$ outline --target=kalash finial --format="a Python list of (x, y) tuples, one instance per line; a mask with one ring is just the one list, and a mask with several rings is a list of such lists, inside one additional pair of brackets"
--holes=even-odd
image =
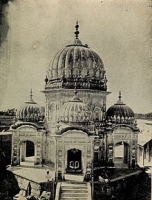
[(79, 98), (77, 94), (78, 93), (76, 88), (76, 84), (75, 83), (74, 94), (74, 95), (71, 101), (69, 102), (73, 101), (71, 102), (82, 102)]
[(76, 102), (82, 102), (79, 98), (77, 94), (78, 93), (75, 87), (74, 94), (74, 95), (72, 99), (72, 103), (73, 101)]
[(122, 98), (121, 91), (119, 91), (119, 97), (118, 95), (119, 100), (117, 101), (116, 105), (125, 105), (121, 99)]
[(33, 102), (33, 98), (31, 97), (33, 97), (32, 88), (30, 91), (30, 101)]
[(31, 88), (30, 93), (30, 99), (29, 103), (35, 103), (33, 99), (33, 93)]
[(122, 97), (121, 92), (120, 90), (119, 92), (119, 99), (120, 101)]
[(32, 104), (36, 104), (36, 102), (34, 102), (33, 97), (32, 88), (30, 91), (30, 97), (29, 101), (28, 101), (24, 103)]
[(79, 28), (78, 20), (76, 23), (75, 29), (76, 27), (76, 31), (74, 32), (75, 34), (75, 38), (78, 39), (79, 32), (78, 28)]
[(74, 96), (77, 96), (77, 92), (78, 94), (76, 84), (75, 82), (74, 92)]
[(74, 93), (76, 97), (77, 96), (77, 92), (78, 93), (75, 87)]

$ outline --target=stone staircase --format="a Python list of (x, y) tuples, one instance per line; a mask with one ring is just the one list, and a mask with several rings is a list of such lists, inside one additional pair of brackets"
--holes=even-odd
[(127, 164), (119, 163), (115, 163), (115, 168), (128, 168), (128, 165)]
[(90, 195), (89, 186), (87, 183), (73, 182), (74, 183), (70, 182), (62, 182), (60, 186), (60, 198), (58, 199), (63, 200), (87, 200), (91, 199)]

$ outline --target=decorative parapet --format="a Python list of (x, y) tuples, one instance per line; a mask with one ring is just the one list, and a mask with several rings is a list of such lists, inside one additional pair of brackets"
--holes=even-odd
[(102, 79), (92, 78), (88, 77), (84, 78), (79, 77), (77, 78), (72, 77), (70, 78), (62, 78), (51, 80), (49, 80), (47, 79), (45, 87), (45, 89), (54, 88), (54, 89), (59, 88), (76, 89), (74, 88), (81, 89), (91, 89), (96, 90), (107, 91), (107, 79), (105, 79), (105, 78), (101, 80)]

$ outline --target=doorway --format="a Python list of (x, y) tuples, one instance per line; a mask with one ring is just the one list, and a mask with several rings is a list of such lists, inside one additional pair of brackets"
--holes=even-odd
[(120, 142), (115, 145), (114, 154), (114, 162), (116, 167), (127, 167), (130, 161), (129, 160), (129, 145), (127, 143), (123, 142)]
[(78, 149), (73, 148), (73, 149), (68, 150), (67, 153), (67, 169), (66, 171), (70, 173), (82, 173), (82, 151)]
[(26, 157), (33, 157), (34, 155), (34, 143), (30, 141), (27, 140), (26, 143)]
[(35, 155), (35, 146), (33, 142), (28, 140), (27, 141), (23, 141), (20, 146), (20, 160), (21, 160), (20, 164), (23, 165), (32, 166), (34, 165)]

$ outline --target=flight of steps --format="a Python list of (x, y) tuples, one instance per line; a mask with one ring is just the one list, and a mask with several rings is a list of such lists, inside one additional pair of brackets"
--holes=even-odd
[(79, 183), (73, 182), (75, 183), (68, 182), (70, 183), (66, 182), (62, 182), (60, 188), (60, 200), (89, 200), (90, 198), (90, 193), (89, 195), (88, 187), (87, 183), (83, 183), (77, 182)]
[(127, 164), (119, 163), (115, 163), (115, 168), (128, 168), (128, 165)]

